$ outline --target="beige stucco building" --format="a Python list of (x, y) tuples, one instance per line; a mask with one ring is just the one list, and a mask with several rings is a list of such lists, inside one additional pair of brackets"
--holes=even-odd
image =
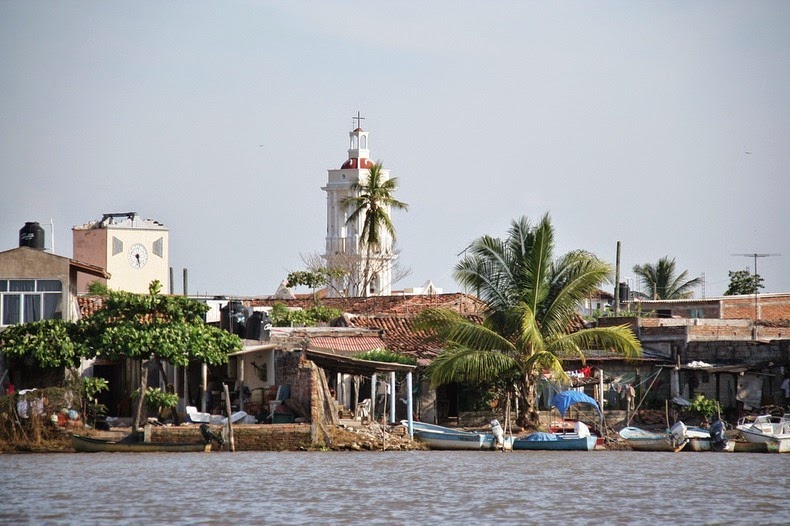
[[(112, 276), (109, 280), (97, 279), (112, 289), (138, 293), (147, 293), (151, 282), (156, 279), (161, 283), (163, 292), (169, 290), (169, 230), (158, 222), (148, 219), (142, 219), (134, 212), (126, 213), (106, 213), (100, 220), (73, 227), (73, 258), (105, 269)], [(77, 289), (79, 293), (87, 292), (88, 284), (96, 278), (80, 275), (77, 282)]]

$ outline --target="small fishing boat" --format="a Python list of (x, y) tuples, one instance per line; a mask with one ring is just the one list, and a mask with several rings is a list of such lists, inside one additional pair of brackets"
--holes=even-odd
[[(441, 450), (479, 450), (494, 449), (496, 441), (496, 437), (492, 434), (461, 430), (420, 422), (412, 422), (413, 435), (415, 439), (427, 445), (430, 449)], [(408, 421), (401, 421), (402, 425), (408, 427)]]
[(197, 452), (210, 451), (211, 445), (203, 442), (195, 443), (170, 443), (150, 442), (127, 440), (114, 440), (89, 437), (84, 435), (72, 434), (72, 447), (79, 452)]
[(635, 451), (661, 451), (678, 452), (685, 446), (688, 441), (686, 434), (686, 426), (681, 422), (677, 422), (668, 432), (660, 433), (644, 430), (640, 428), (630, 426), (622, 429), (619, 433)]
[(575, 434), (564, 434), (536, 432), (526, 436), (515, 438), (512, 445), (512, 450), (559, 450), (592, 451), (596, 444), (597, 436), (591, 435), (584, 437), (580, 437)]
[(706, 452), (710, 451), (719, 452), (733, 452), (735, 448), (735, 441), (726, 439), (714, 440), (714, 428), (709, 429), (693, 426), (689, 426), (686, 431), (686, 435), (688, 441), (683, 451), (702, 452)]
[(742, 419), (736, 428), (747, 442), (752, 443), (761, 443), (766, 444), (767, 450), (771, 452), (785, 453), (790, 452), (790, 413), (786, 413), (781, 417), (774, 416), (769, 414), (757, 416), (753, 421)]

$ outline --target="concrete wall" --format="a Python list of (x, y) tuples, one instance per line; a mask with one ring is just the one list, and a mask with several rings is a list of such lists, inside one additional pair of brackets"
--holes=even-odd
[[(311, 426), (307, 424), (277, 424), (273, 425), (240, 425), (234, 426), (234, 440), (236, 451), (291, 451), (309, 448), (311, 444)], [(200, 442), (202, 438), (197, 424), (188, 426), (166, 427), (151, 427), (151, 442)], [(215, 432), (219, 432), (219, 426), (211, 426)], [(218, 446), (214, 443), (211, 450), (219, 450)]]

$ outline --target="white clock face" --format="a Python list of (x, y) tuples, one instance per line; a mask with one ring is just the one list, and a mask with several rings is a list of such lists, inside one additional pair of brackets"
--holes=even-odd
[(131, 267), (139, 269), (144, 267), (147, 262), (148, 257), (148, 253), (146, 249), (143, 245), (138, 243), (131, 246), (129, 250), (127, 255), (128, 261)]

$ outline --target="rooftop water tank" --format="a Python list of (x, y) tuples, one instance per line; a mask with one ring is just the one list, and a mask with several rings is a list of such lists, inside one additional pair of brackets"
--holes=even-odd
[(45, 236), (44, 229), (40, 226), (38, 222), (26, 222), (23, 228), (19, 232), (19, 247), (30, 247), (42, 251), (44, 250)]

